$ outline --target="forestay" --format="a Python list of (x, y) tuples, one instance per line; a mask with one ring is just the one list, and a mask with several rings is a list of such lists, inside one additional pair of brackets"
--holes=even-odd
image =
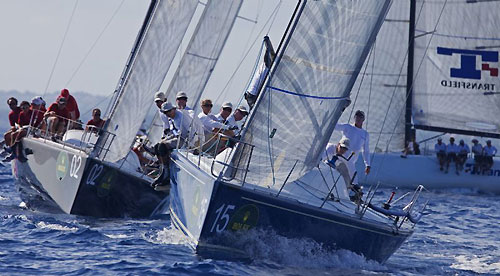
[[(399, 0), (393, 2), (376, 38), (374, 45), (359, 74), (351, 93), (352, 103), (341, 115), (338, 123), (353, 123), (355, 110), (364, 110), (366, 117), (363, 127), (370, 133), (370, 150), (376, 152), (387, 151), (402, 151), (404, 144), (405, 120), (404, 116), (406, 99), (408, 36), (410, 8), (410, 0)], [(342, 133), (335, 130), (329, 142), (335, 143), (340, 140)]]
[[(438, 0), (434, 1), (417, 1), (417, 12), (423, 4), (421, 19), (418, 22), (416, 27), (413, 102), (413, 118), (415, 127), (434, 130), (441, 128), (445, 131), (467, 134), (467, 132), (484, 136), (500, 135), (500, 95), (499, 91), (500, 80), (498, 75), (500, 38), (499, 34), (500, 24), (498, 13), (500, 9), (500, 1), (451, 1)], [(418, 65), (423, 58), (423, 64), (418, 72)], [(440, 13), (445, 3), (444, 12)]]
[[(107, 126), (105, 130), (116, 135), (108, 153), (104, 152), (100, 154), (106, 154), (105, 160), (115, 162), (127, 155), (133, 142), (134, 138), (142, 123), (151, 105), (154, 94), (160, 87), (173, 60), (198, 4), (198, 0), (158, 0), (154, 8), (143, 37), (138, 41), (137, 54), (132, 62), (130, 70), (121, 89)], [(104, 138), (97, 143), (104, 143)]]
[[(350, 0), (338, 1), (304, 1), (297, 15), (296, 27), (292, 25), (289, 42), (279, 54), (270, 79), (249, 121), (246, 135), (242, 138), (245, 142), (255, 145), (247, 177), (247, 182), (279, 189), (289, 174), (288, 181), (294, 181), (316, 166), (319, 161), (319, 156), (326, 146), (357, 76), (390, 5), (390, 1), (354, 1)], [(244, 158), (248, 158), (248, 152), (244, 152)], [(243, 169), (237, 172), (243, 174)]]
[[(243, 0), (210, 0), (207, 4), (185, 53), (184, 54), (166, 93), (168, 101), (175, 102), (175, 96), (177, 92), (182, 91), (186, 92), (189, 98), (189, 104), (195, 111), (198, 109), (201, 96), (212, 73), (233, 26), (241, 6)], [(160, 140), (163, 130), (160, 117), (156, 115), (148, 135), (151, 142), (155, 143)]]

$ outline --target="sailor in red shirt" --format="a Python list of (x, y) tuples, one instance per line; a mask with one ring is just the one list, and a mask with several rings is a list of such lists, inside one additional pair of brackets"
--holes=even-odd
[(31, 126), (40, 129), (44, 129), (45, 126), (43, 120), (43, 113), (40, 109), (42, 103), (36, 98), (34, 98), (30, 107), (28, 102), (24, 101), (21, 104), (21, 108), (22, 110), (19, 116), (18, 123), (21, 127), (11, 134), (11, 142), (7, 145), (12, 146), (21, 139), (26, 136), (27, 132), (28, 126)]
[(17, 123), (19, 117), (20, 111), (21, 113), (21, 108), (17, 106), (18, 102), (17, 99), (13, 97), (12, 97), (7, 100), (7, 104), (8, 104), (11, 111), (10, 111), (8, 116), (11, 127), (15, 127), (15, 123)]
[(18, 123), (21, 127), (26, 126), (32, 126), (36, 128), (42, 128), (43, 122), (44, 113), (41, 109), (41, 101), (37, 98), (33, 98), (32, 101), (31, 106), (28, 105), (26, 109), (26, 105), (22, 105), (23, 110), (20, 114), (19, 118)]
[(50, 133), (57, 134), (63, 134), (65, 128), (69, 118), (69, 114), (66, 108), (66, 104), (67, 102), (65, 97), (59, 96), (56, 101), (56, 103), (51, 104), (45, 114), (46, 119), (47, 117), (48, 130)]
[(16, 98), (12, 97), (10, 97), (7, 101), (8, 106), (11, 110), (8, 115), (9, 120), (11, 128), (4, 135), (4, 137), (5, 145), (10, 146), (11, 144), (11, 140), (12, 134), (16, 129), (16, 124), (18, 120), (19, 116), (21, 112), (21, 108), (19, 107), (18, 106), (18, 102)]
[(66, 108), (69, 114), (68, 118), (74, 121), (78, 120), (80, 118), (80, 114), (79, 109), (77, 103), (75, 99), (72, 95), (69, 94), (69, 90), (65, 88), (61, 90), (61, 92), (60, 96), (65, 98), (66, 100)]
[(101, 113), (100, 109), (96, 108), (92, 110), (92, 119), (87, 122), (87, 130), (90, 129), (94, 129), (95, 131), (95, 128), (100, 129), (104, 126), (105, 120), (101, 119), (101, 116), (100, 118)]

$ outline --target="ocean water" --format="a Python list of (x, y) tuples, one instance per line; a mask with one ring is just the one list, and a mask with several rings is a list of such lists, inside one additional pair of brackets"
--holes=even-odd
[[(384, 265), (369, 260), (346, 250), (324, 251), (319, 244), (306, 240), (290, 239), (267, 233), (251, 232), (241, 246), (254, 257), (252, 261), (242, 262), (201, 258), (194, 253), (182, 233), (172, 227), (168, 216), (151, 219), (102, 219), (36, 211), (26, 209), (20, 198), (14, 181), (10, 175), (10, 165), (0, 166), (0, 275), (206, 275), (473, 275), (482, 274), (489, 275), (500, 274), (500, 196), (481, 194), (469, 190), (432, 191), (424, 194), (424, 199), (430, 199), (427, 214), (416, 227), (415, 233)], [(382, 188), (376, 196), (381, 200), (386, 199), (392, 190)]]

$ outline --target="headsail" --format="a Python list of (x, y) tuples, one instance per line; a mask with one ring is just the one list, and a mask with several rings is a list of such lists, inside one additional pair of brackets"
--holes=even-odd
[[(374, 45), (360, 72), (351, 93), (352, 103), (345, 111), (339, 119), (339, 123), (353, 123), (354, 111), (363, 110), (367, 116), (363, 126), (370, 134), (370, 151), (400, 151), (404, 146), (405, 121), (404, 114), (406, 95), (406, 82), (409, 18), (409, 13), (410, 0), (399, 0), (393, 2), (376, 38)], [(342, 134), (335, 131), (330, 141), (338, 143)]]
[[(417, 11), (423, 4), (422, 15), (416, 26), (413, 101), (413, 120), (416, 128), (482, 136), (500, 137), (500, 94), (499, 61), (500, 39), (499, 33), (500, 23), (498, 12), (500, 8), (500, 1), (441, 1), (417, 1)], [(418, 70), (419, 62), (423, 59), (422, 67)], [(440, 13), (445, 4), (444, 13)]]
[(324, 149), (329, 139), (352, 87), (390, 5), (390, 1), (381, 0), (375, 1), (304, 1), (289, 35), (288, 43), (278, 54), (277, 60), (265, 89), (261, 91), (260, 102), (255, 108), (247, 126), (247, 132), (242, 141), (255, 145), (246, 182), (271, 186), (277, 183), (282, 184), (290, 173), (289, 181), (295, 180), (313, 168), (318, 164), (320, 154)]
[[(168, 101), (175, 102), (175, 96), (177, 92), (181, 90), (187, 93), (191, 107), (196, 110), (199, 106), (199, 102), (202, 94), (217, 62), (240, 9), (243, 0), (209, 0), (202, 15), (190, 42), (177, 69), (166, 93)], [(153, 123), (148, 136), (153, 143), (159, 140), (162, 134), (163, 129), (159, 116), (155, 116)]]
[[(153, 8), (150, 19), (147, 23), (143, 37), (137, 41), (136, 54), (123, 84), (120, 88), (120, 93), (112, 111), (105, 130), (116, 135), (113, 142), (109, 147), (109, 152), (102, 152), (108, 162), (116, 162), (128, 154), (134, 138), (142, 123), (151, 105), (154, 94), (160, 87), (187, 29), (198, 4), (198, 0), (158, 0), (152, 2)], [(106, 147), (105, 143), (111, 142), (102, 134), (98, 142), (98, 147)]]

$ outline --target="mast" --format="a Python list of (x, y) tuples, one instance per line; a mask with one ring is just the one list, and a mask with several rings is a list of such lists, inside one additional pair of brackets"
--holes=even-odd
[(278, 65), (282, 57), (294, 31), (303, 10), (308, 0), (299, 0), (295, 9), (293, 13), (290, 21), (281, 40), (277, 50), (277, 55), (273, 63), (272, 70), (267, 74), (263, 84), (260, 88), (257, 99), (255, 105), (252, 109), (248, 119), (246, 121), (241, 133), (242, 139), (247, 131), (247, 127), (250, 123), (255, 115), (255, 113), (262, 100), (263, 96), (263, 92), (265, 88), (268, 84)]
[(415, 30), (415, 26), (416, 4), (416, 0), (410, 0), (410, 6), (409, 29), (408, 52), (407, 79), (406, 90), (406, 98), (405, 121), (405, 145), (409, 143), (411, 139), (412, 133), (412, 109), (413, 101), (412, 103), (413, 95), (413, 77), (414, 55), (414, 48)]
[(156, 4), (159, 0), (151, 0), (151, 2), (142, 25), (136, 38), (134, 45), (126, 63), (125, 67), (121, 75), (118, 83), (116, 88), (114, 92), (113, 100), (109, 104), (106, 111), (106, 117), (109, 119), (112, 115), (122, 93), (124, 85), (127, 79), (134, 60), (137, 55), (138, 50), (139, 46), (143, 40), (147, 27), (148, 26), (154, 11)]

